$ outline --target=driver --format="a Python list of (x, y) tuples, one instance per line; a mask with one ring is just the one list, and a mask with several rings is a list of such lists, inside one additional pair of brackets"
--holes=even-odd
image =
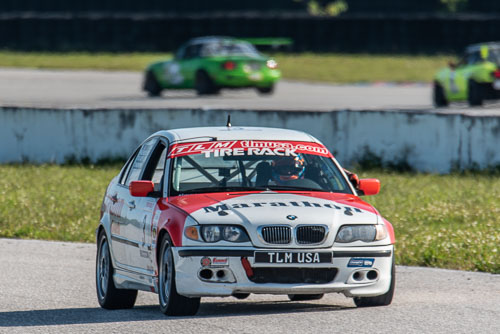
[(296, 156), (286, 156), (276, 160), (273, 160), (271, 165), (272, 169), (272, 180), (278, 184), (282, 184), (288, 182), (286, 181), (301, 179), (303, 178), (306, 168), (304, 162), (304, 160), (300, 154)]

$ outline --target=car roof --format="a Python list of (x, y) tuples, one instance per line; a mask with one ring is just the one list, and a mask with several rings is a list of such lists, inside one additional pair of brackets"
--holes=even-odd
[(490, 49), (500, 49), (500, 42), (483, 42), (485, 43), (480, 43), (474, 44), (467, 46), (466, 51), (467, 52), (474, 52), (479, 51), (482, 46), (486, 46)]
[(195, 142), (216, 140), (220, 141), (231, 140), (275, 140), (313, 142), (320, 143), (316, 138), (304, 132), (300, 131), (278, 128), (256, 127), (228, 127), (200, 127), (165, 130), (154, 133), (151, 137), (158, 136), (165, 137), (170, 143), (175, 142)]
[(186, 44), (198, 44), (215, 42), (232, 41), (240, 41), (237, 39), (232, 37), (224, 36), (205, 36), (203, 37), (197, 37), (189, 40)]

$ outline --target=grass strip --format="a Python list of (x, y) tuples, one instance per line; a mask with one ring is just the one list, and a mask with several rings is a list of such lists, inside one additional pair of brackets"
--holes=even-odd
[[(398, 264), (447, 268), (454, 269), (500, 273), (500, 258), (498, 250), (500, 243), (500, 224), (498, 220), (500, 213), (500, 177), (496, 175), (466, 174), (439, 175), (427, 174), (398, 173), (383, 171), (361, 171), (359, 177), (375, 177), (381, 179), (382, 187), (380, 195), (363, 198), (374, 205), (394, 225), (396, 233), (396, 258)], [(94, 242), (94, 231), (98, 224), (101, 201), (106, 187), (111, 178), (118, 173), (120, 166), (108, 166), (0, 165), (0, 237)]]
[[(310, 53), (292, 54), (279, 53), (272, 55), (278, 62), (284, 78), (294, 80), (337, 83), (353, 83), (386, 81), (402, 83), (407, 82), (430, 82), (438, 69), (446, 65), (447, 62), (455, 56), (438, 55), (434, 56), (394, 55), (344, 54), (314, 54)], [(70, 69), (117, 70), (142, 71), (149, 64), (155, 61), (171, 58), (171, 54), (165, 53), (89, 53), (81, 52), (57, 53), (0, 51), (0, 67), (51, 69)]]

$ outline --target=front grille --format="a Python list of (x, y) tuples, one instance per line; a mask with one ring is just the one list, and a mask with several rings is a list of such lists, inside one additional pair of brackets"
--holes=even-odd
[(291, 231), (290, 227), (286, 226), (267, 226), (262, 228), (261, 233), (263, 239), (266, 243), (271, 244), (289, 244), (291, 241)]
[(299, 226), (296, 230), (296, 236), (298, 244), (316, 244), (321, 243), (324, 239), (326, 230), (324, 226)]
[(267, 268), (253, 268), (253, 275), (249, 279), (255, 283), (268, 283), (291, 284), (298, 284), (302, 283), (313, 284), (325, 284), (333, 281), (337, 273), (337, 268), (286, 268), (282, 267), (276, 268)]

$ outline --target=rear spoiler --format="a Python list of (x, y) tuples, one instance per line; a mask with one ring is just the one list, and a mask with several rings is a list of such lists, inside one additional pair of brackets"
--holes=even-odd
[(259, 46), (268, 47), (272, 49), (276, 49), (282, 47), (286, 47), (288, 48), (292, 46), (293, 42), (294, 41), (290, 38), (278, 37), (271, 37), (267, 38), (237, 38), (240, 40), (248, 42), (256, 46)]

